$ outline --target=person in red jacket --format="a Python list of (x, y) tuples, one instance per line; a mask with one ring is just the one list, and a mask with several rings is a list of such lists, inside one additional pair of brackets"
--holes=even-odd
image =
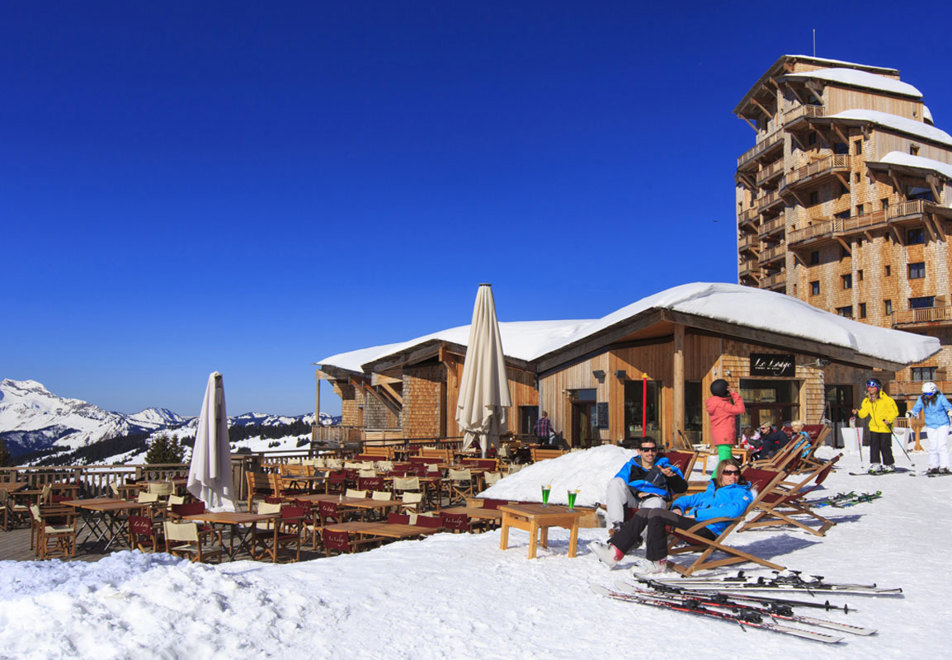
[(746, 411), (743, 400), (739, 394), (733, 390), (725, 379), (717, 379), (711, 383), (710, 388), (712, 395), (705, 402), (705, 407), (710, 417), (712, 444), (718, 448), (718, 464), (722, 461), (731, 458), (731, 449), (736, 442), (737, 434), (737, 427), (736, 418)]

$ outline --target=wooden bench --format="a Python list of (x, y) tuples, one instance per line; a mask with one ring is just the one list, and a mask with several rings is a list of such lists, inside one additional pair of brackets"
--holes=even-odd
[(387, 460), (392, 461), (395, 457), (395, 446), (391, 445), (365, 445), (356, 459), (364, 461), (367, 460)]
[(421, 447), (418, 451), (416, 455), (421, 458), (430, 458), (439, 459), (442, 463), (451, 464), (453, 457), (453, 451), (449, 449), (440, 449), (424, 447)]
[(268, 497), (274, 495), (273, 491), (268, 473), (248, 471), (246, 474), (248, 489), (248, 510), (253, 511), (253, 501), (256, 496), (260, 498)]
[(537, 462), (539, 461), (557, 458), (566, 453), (566, 452), (560, 449), (552, 449), (532, 447), (530, 450), (530, 454), (532, 462)]

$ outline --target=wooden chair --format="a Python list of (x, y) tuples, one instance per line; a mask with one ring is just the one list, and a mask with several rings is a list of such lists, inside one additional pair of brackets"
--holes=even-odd
[(347, 486), (347, 474), (345, 470), (336, 470), (329, 473), (327, 478), (325, 481), (325, 494), (336, 493), (343, 493)]
[(340, 553), (352, 553), (371, 545), (379, 545), (382, 539), (375, 537), (370, 537), (359, 539), (355, 537), (351, 537), (349, 533), (345, 531), (337, 531), (324, 529), (322, 536), (325, 552), (325, 556), (329, 556), (332, 551)]
[(381, 477), (374, 476), (370, 478), (364, 478), (358, 477), (357, 488), (364, 491), (380, 491), (385, 489), (385, 480)]
[(421, 512), (423, 507), (423, 502), (424, 496), (422, 492), (411, 492), (403, 492), (401, 496), (401, 504), (403, 511), (413, 514), (417, 514)]
[(411, 514), (403, 514), (394, 512), (390, 512), (387, 516), (387, 524), (410, 524)]
[(534, 463), (544, 460), (548, 460), (560, 457), (566, 452), (560, 449), (543, 448), (535, 447), (531, 447), (530, 450), (531, 461)]
[[(740, 563), (753, 562), (775, 570), (785, 570), (784, 567), (728, 545), (726, 541), (734, 530), (742, 523), (746, 516), (759, 502), (783, 477), (782, 472), (749, 468), (744, 468), (743, 475), (757, 493), (744, 514), (735, 518), (718, 518), (701, 521), (686, 530), (672, 528), (668, 549), (668, 555), (673, 555), (694, 552), (700, 553), (690, 564), (684, 565), (674, 562), (668, 562), (671, 568), (685, 577), (699, 571)], [(697, 533), (712, 523), (725, 522), (726, 526), (716, 539), (709, 539)], [(712, 554), (719, 551), (727, 556), (717, 559), (712, 559)]]
[(249, 511), (253, 510), (254, 506), (254, 499), (258, 498), (262, 499), (273, 494), (269, 478), (267, 474), (261, 472), (247, 471), (246, 475), (248, 490), (247, 506)]
[(349, 498), (362, 499), (367, 499), (367, 490), (361, 490), (348, 488), (346, 491), (345, 496)]
[(32, 517), (34, 530), (30, 534), (35, 537), (34, 552), (41, 561), (56, 556), (67, 558), (75, 555), (76, 543), (76, 519), (75, 512), (67, 507), (49, 506), (43, 508), (33, 503), (29, 508)]
[(343, 522), (339, 510), (338, 503), (334, 502), (320, 501), (318, 504), (318, 514), (321, 528), (328, 525)]
[(173, 484), (169, 482), (149, 482), (147, 486), (147, 492), (157, 494), (160, 499), (167, 499), (174, 491)]
[(394, 495), (401, 495), (406, 492), (422, 492), (419, 478), (415, 476), (409, 477), (394, 477), (392, 488)]
[(272, 528), (272, 535), (263, 537), (266, 541), (263, 555), (271, 557), (273, 563), (277, 563), (279, 556), (283, 550), (290, 552), (293, 548), (295, 562), (300, 560), (300, 551), (304, 529), (307, 519), (308, 511), (303, 507), (286, 505), (281, 508), (280, 517), (275, 522)]
[(28, 505), (19, 503), (12, 494), (6, 491), (0, 491), (0, 502), (3, 506), (3, 529), (8, 530), (23, 524), (31, 525), (32, 517)]
[[(756, 515), (737, 531), (741, 532), (758, 528), (791, 525), (817, 536), (825, 536), (826, 531), (836, 524), (814, 512), (804, 498), (819, 487), (829, 475), (837, 461), (841, 458), (841, 454), (810, 472), (806, 479), (789, 487), (785, 487), (785, 482), (779, 482), (773, 486), (770, 492), (764, 493), (755, 504)], [(821, 523), (819, 529), (809, 526), (795, 519), (795, 515), (806, 515)]]
[(471, 530), (469, 517), (464, 513), (448, 513), (444, 512), (442, 515), (442, 526), (444, 530), (456, 533), (464, 532), (468, 534)]
[(444, 516), (441, 513), (436, 515), (417, 515), (413, 524), (421, 527), (428, 528), (442, 529)]
[(487, 488), (492, 486), (499, 482), (503, 477), (502, 472), (495, 471), (497, 472), (487, 472), (483, 474), (484, 479), (484, 483)]
[(698, 458), (697, 452), (689, 451), (666, 451), (664, 455), (669, 460), (671, 464), (678, 468), (681, 472), (685, 480), (689, 480), (695, 464)]
[(164, 521), (164, 527), (166, 552), (174, 555), (188, 558), (190, 561), (202, 563), (217, 556), (220, 563), (222, 554), (222, 546), (220, 536), (217, 548), (208, 543), (199, 532), (199, 525), (194, 522), (182, 522)]
[(129, 540), (129, 544), (130, 548), (135, 548), (143, 552), (155, 552), (159, 550), (159, 534), (151, 518), (144, 516), (130, 515), (128, 520)]
[(451, 505), (455, 503), (461, 503), (465, 504), (466, 500), (475, 496), (476, 482), (469, 468), (459, 470), (455, 469), (449, 469), (447, 479), (450, 485), (449, 494), (449, 501)]

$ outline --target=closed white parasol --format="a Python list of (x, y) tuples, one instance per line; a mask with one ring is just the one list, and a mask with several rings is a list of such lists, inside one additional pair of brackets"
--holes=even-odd
[(222, 374), (213, 371), (209, 378), (199, 419), (186, 489), (195, 497), (205, 503), (208, 510), (217, 512), (226, 511), (235, 511), (235, 496), (230, 459), (230, 449)]
[(498, 446), (498, 436), (506, 424), (507, 409), (512, 405), (507, 381), (504, 356), (491, 285), (479, 284), (462, 375), (459, 387), (456, 420), (464, 435), (463, 447), (468, 448), (478, 436), (483, 457), (489, 445)]

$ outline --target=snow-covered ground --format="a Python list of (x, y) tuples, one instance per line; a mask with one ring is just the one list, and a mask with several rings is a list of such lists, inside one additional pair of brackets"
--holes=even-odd
[[(853, 614), (803, 612), (879, 629), (879, 634), (868, 638), (846, 635), (846, 642), (835, 647), (603, 598), (590, 592), (592, 582), (607, 585), (630, 574), (631, 563), (609, 572), (588, 552), (591, 541), (605, 539), (605, 529), (581, 530), (578, 558), (567, 559), (567, 531), (551, 530), (549, 550), (539, 548), (539, 559), (527, 560), (527, 534), (513, 530), (508, 551), (499, 551), (499, 531), (478, 535), (440, 534), (423, 540), (396, 543), (364, 553), (280, 566), (244, 561), (214, 566), (193, 565), (162, 555), (121, 552), (96, 562), (0, 562), (0, 657), (200, 658), (243, 658), (273, 656), (372, 658), (559, 658), (637, 656), (728, 658), (758, 655), (779, 658), (940, 657), (944, 655), (943, 623), (948, 610), (947, 548), (952, 547), (952, 478), (848, 476), (860, 464), (856, 455), (844, 457), (823, 493), (883, 490), (882, 499), (848, 508), (821, 510), (840, 523), (821, 538), (790, 530), (742, 533), (733, 542), (781, 564), (834, 581), (871, 582), (904, 589), (906, 598), (830, 597), (857, 610)], [(541, 483), (551, 481), (556, 498), (563, 489), (580, 488), (581, 503), (598, 500), (606, 482), (628, 454), (617, 447), (602, 447), (533, 465), (495, 485), (493, 495), (538, 500)], [(925, 468), (925, 454), (914, 454), (919, 469)]]

